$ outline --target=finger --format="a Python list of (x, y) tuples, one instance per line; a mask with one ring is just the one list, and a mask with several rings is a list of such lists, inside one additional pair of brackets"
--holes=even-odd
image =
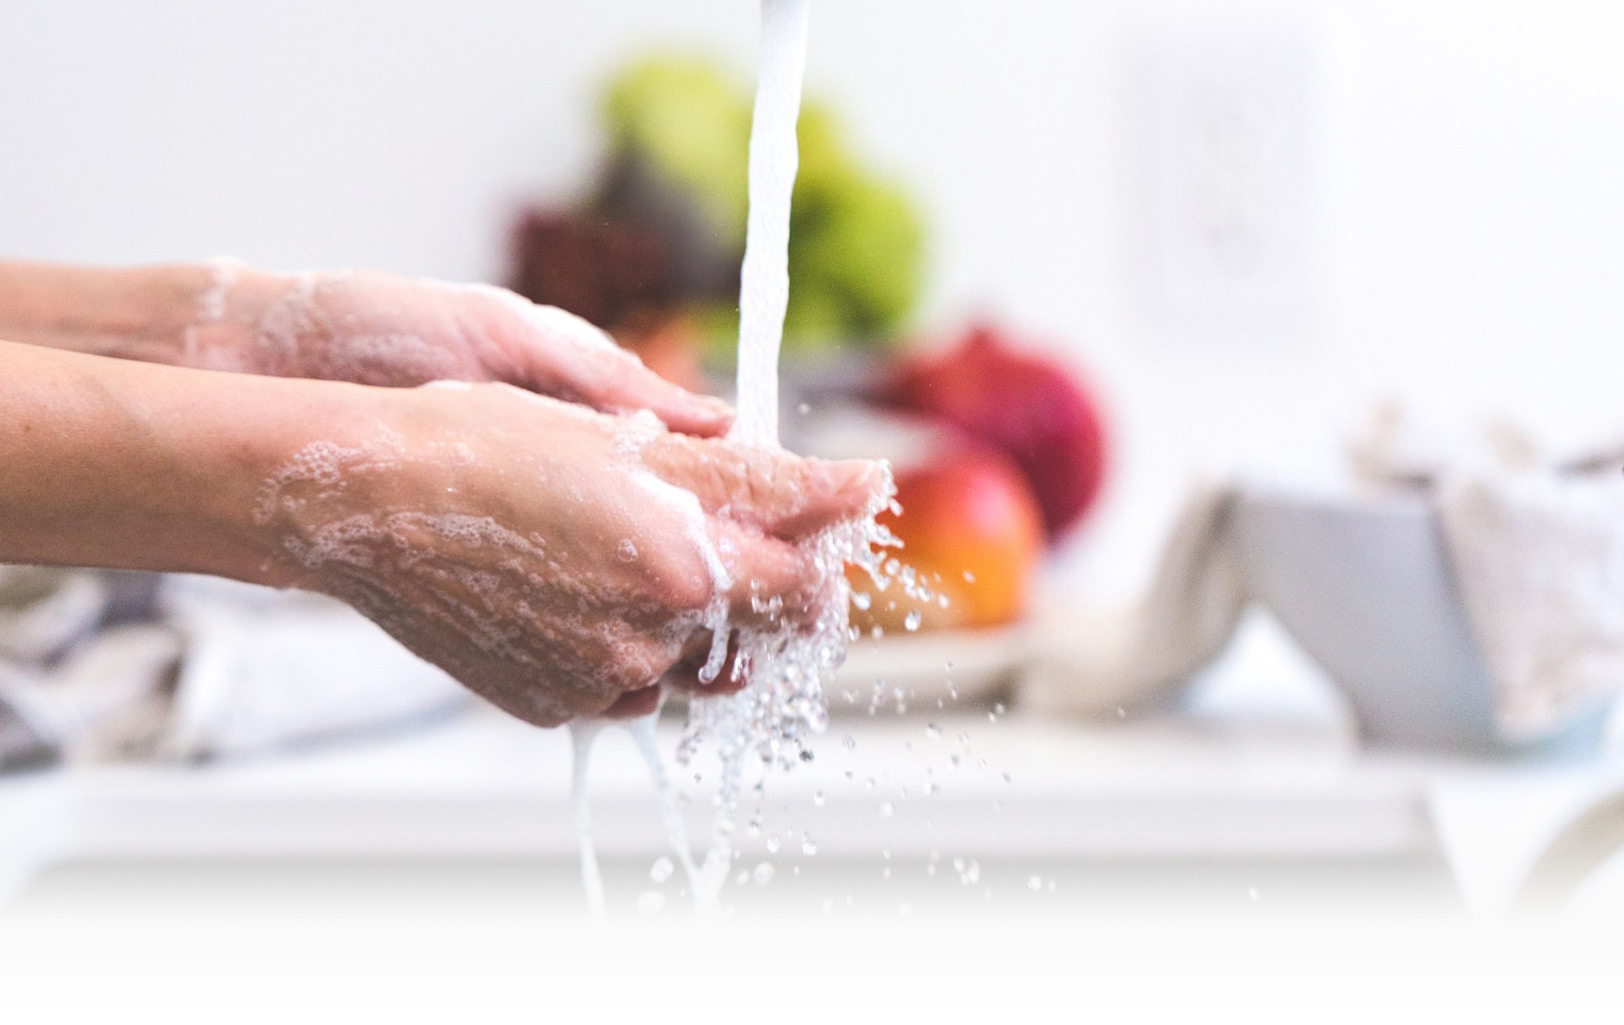
[(502, 306), (520, 322), (514, 340), (524, 381), (518, 382), (556, 396), (581, 401), (606, 412), (621, 413), (650, 409), (670, 430), (703, 437), (719, 436), (727, 430), (733, 419), (732, 407), (718, 398), (692, 393), (649, 370), (636, 355), (618, 347), (606, 333), (582, 318), (555, 307), (534, 304), (510, 292), (502, 297)]
[(623, 693), (602, 713), (602, 717), (614, 719), (637, 718), (651, 714), (657, 710), (660, 704), (661, 690), (659, 683), (643, 688)]
[(797, 541), (835, 523), (862, 515), (878, 497), (886, 474), (880, 463), (859, 460), (836, 462), (802, 458), (783, 451), (759, 449), (720, 441), (665, 435), (651, 440), (642, 451), (643, 462), (665, 480), (696, 494), (705, 510), (712, 515), (754, 526), (775, 537)]
[(662, 677), (662, 685), (702, 696), (717, 696), (735, 693), (747, 686), (748, 680), (736, 672), (737, 658), (737, 641), (730, 640), (728, 653), (719, 672), (713, 681), (706, 683), (700, 679), (700, 671), (708, 660), (712, 639), (711, 631), (700, 631), (691, 644), (687, 654)]
[(828, 584), (819, 568), (810, 557), (795, 546), (779, 539), (757, 535), (745, 528), (723, 521), (717, 527), (718, 543), (732, 578), (727, 593), (731, 624), (775, 629), (787, 625), (802, 626), (822, 607)]

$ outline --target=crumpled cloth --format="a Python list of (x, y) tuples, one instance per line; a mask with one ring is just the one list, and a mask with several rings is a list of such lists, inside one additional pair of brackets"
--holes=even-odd
[(472, 697), (442, 672), (416, 658), (349, 607), (319, 596), (269, 590), (223, 580), (0, 565), (0, 770), (59, 761), (157, 758), (179, 760), (256, 753), (344, 734), (419, 720), (464, 706)]
[(1495, 713), (1499, 733), (1513, 741), (1535, 739), (1563, 725), (1575, 712), (1611, 698), (1624, 682), (1624, 477), (1567, 479), (1539, 471), (1507, 476), (1454, 475), (1440, 482), (1436, 494), (1438, 511), (1471, 624), (1496, 690)]
[[(1550, 735), (1616, 695), (1624, 678), (1624, 446), (1601, 446), (1566, 457), (1552, 456), (1527, 434), (1494, 422), (1462, 439), (1423, 430), (1395, 406), (1381, 407), (1349, 452), (1354, 474), (1377, 491), (1420, 493), (1435, 510), (1467, 616), (1495, 689), (1495, 721), (1501, 739), (1518, 744)], [(1066, 626), (1039, 630), (1040, 636), (1065, 637), (1033, 662), (1020, 695), (1029, 706), (1048, 711), (1090, 714), (1147, 701), (1175, 689), (1225, 648), (1249, 600), (1231, 529), (1236, 487), (1210, 484), (1195, 488), (1170, 536), (1149, 590), (1134, 607), (1114, 615), (1085, 616), (1074, 609), (1049, 612)]]
[(1551, 452), (1531, 434), (1503, 421), (1489, 421), (1460, 438), (1421, 423), (1396, 404), (1379, 407), (1351, 453), (1356, 470), (1376, 487), (1406, 486), (1423, 491), (1435, 507), (1468, 617), (1494, 686), (1496, 726), (1503, 738), (1516, 742), (1538, 739), (1614, 696), (1624, 684), (1624, 448), (1614, 441), (1563, 454)]
[(1099, 714), (1141, 704), (1172, 689), (1225, 650), (1247, 606), (1244, 569), (1239, 563), (1231, 529), (1236, 490), (1228, 485), (1202, 484), (1194, 488), (1170, 533), (1147, 593), (1136, 606), (1118, 612), (1090, 613), (1067, 606), (1064, 602), (1045, 602), (1037, 637), (1054, 638), (1022, 672), (1019, 693), (1023, 707), (1058, 714)]

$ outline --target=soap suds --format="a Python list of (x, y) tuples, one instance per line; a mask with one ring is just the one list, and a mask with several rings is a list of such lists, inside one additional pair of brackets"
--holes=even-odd
[[(711, 537), (697, 497), (652, 475), (615, 434), (604, 437), (607, 464), (592, 468), (596, 499), (628, 532), (601, 545), (574, 543), (582, 528), (604, 529), (556, 506), (540, 523), (562, 542), (457, 508), (459, 490), (448, 487), (432, 509), (390, 509), (378, 496), (395, 494), (393, 479), (421, 460), (452, 467), (478, 459), (467, 442), (449, 439), (409, 453), (401, 439), (383, 431), (374, 441), (348, 446), (326, 441), (310, 444), (263, 482), (254, 507), (255, 522), (274, 531), (282, 561), (300, 584), (345, 599), (414, 651), (447, 667), (496, 703), (532, 721), (558, 722), (599, 710), (627, 691), (645, 687), (679, 659), (694, 633), (716, 618), (716, 600), (733, 582), (722, 550)], [(564, 457), (537, 456), (527, 478), (583, 472)], [(606, 429), (614, 418), (588, 413), (595, 426)], [(560, 493), (583, 488), (571, 481)]]

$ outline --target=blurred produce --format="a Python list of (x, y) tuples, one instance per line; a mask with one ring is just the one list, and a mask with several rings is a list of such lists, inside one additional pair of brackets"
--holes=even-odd
[[(601, 107), (610, 154), (589, 198), (575, 207), (527, 211), (514, 234), (512, 287), (533, 300), (564, 307), (606, 327), (626, 344), (648, 336), (647, 326), (661, 316), (682, 314), (689, 331), (703, 336), (707, 355), (718, 365), (732, 364), (736, 344), (738, 287), (748, 205), (747, 170), (752, 95), (748, 85), (706, 60), (667, 55), (634, 62), (611, 79)], [(790, 253), (791, 289), (785, 329), (787, 355), (849, 345), (870, 347), (890, 342), (916, 306), (923, 280), (923, 225), (917, 209), (901, 187), (870, 174), (851, 153), (838, 120), (827, 108), (808, 100), (799, 118), (800, 166), (793, 201)]]
[(514, 237), (515, 274), (510, 287), (535, 301), (561, 307), (613, 332), (630, 318), (655, 316), (671, 308), (677, 296), (672, 276), (672, 258), (664, 239), (654, 232), (609, 219), (554, 210), (527, 210), (517, 226)]
[(1021, 468), (1037, 497), (1049, 541), (1054, 542), (1079, 521), (1098, 496), (1106, 467), (1107, 439), (1097, 400), (1074, 374), (1055, 361), (1012, 347), (996, 329), (983, 325), (972, 328), (958, 343), (943, 351), (908, 356), (874, 392), (874, 398), (886, 407), (934, 416), (1003, 451)]
[(944, 451), (923, 464), (898, 472), (896, 483), (901, 515), (883, 513), (879, 519), (904, 543), (898, 559), (913, 570), (932, 597), (909, 596), (899, 581), (880, 592), (860, 569), (847, 571), (855, 592), (869, 594), (866, 610), (858, 598), (851, 611), (853, 624), (865, 632), (878, 625), (888, 633), (905, 631), (911, 614), (917, 629), (975, 628), (1009, 623), (1022, 616), (1031, 575), (1043, 553), (1044, 535), (1040, 510), (1024, 477), (1007, 457), (991, 447), (968, 444)]

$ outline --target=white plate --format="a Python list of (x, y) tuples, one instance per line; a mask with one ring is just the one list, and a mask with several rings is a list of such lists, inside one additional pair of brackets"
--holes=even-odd
[[(829, 691), (831, 710), (837, 714), (852, 708), (867, 709), (878, 681), (887, 685), (886, 695), (900, 693), (909, 704), (933, 703), (938, 700), (980, 701), (1017, 680), (1027, 661), (1035, 654), (1030, 624), (1024, 622), (994, 628), (932, 631), (861, 639), (851, 645)], [(883, 701), (884, 708), (893, 706), (889, 695)], [(846, 700), (847, 691), (855, 697)]]

